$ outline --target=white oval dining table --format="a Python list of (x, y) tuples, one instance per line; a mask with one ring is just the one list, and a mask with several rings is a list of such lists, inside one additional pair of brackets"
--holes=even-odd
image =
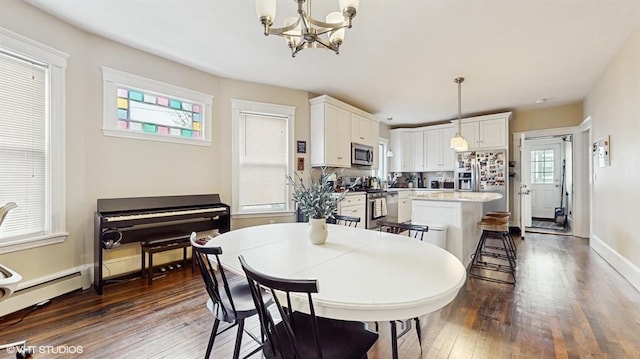
[[(461, 262), (450, 253), (434, 245), (409, 237), (383, 232), (328, 224), (328, 238), (324, 245), (312, 245), (308, 238), (308, 223), (285, 223), (255, 226), (230, 231), (213, 238), (205, 246), (222, 246), (223, 254), (219, 257), (225, 270), (244, 276), (238, 257), (242, 255), (255, 270), (274, 276), (293, 279), (317, 279), (319, 290), (313, 297), (316, 314), (323, 317), (345, 320), (364, 321), (389, 321), (410, 319), (438, 310), (452, 301), (466, 280), (466, 272)], [(294, 308), (304, 311), (306, 296), (292, 298)]]

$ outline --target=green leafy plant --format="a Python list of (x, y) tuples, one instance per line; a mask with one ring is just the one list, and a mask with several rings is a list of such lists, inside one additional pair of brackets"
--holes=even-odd
[(338, 202), (343, 200), (348, 190), (340, 193), (335, 193), (328, 183), (328, 178), (332, 175), (323, 168), (322, 174), (317, 182), (313, 182), (309, 185), (305, 185), (303, 179), (296, 173), (294, 178), (288, 175), (286, 176), (288, 185), (292, 187), (292, 195), (293, 199), (298, 205), (303, 214), (307, 217), (316, 219), (327, 218), (337, 211)]

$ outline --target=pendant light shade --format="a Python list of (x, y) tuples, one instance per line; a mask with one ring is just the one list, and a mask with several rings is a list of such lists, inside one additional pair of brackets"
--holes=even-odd
[(454, 137), (451, 138), (450, 143), (451, 148), (457, 151), (468, 151), (468, 143), (466, 139), (461, 135), (461, 84), (465, 79), (462, 77), (458, 77), (453, 81), (458, 84), (458, 122), (457, 120), (458, 129)]

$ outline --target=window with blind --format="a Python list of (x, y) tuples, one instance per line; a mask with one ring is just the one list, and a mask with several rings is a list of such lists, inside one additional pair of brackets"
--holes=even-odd
[(291, 107), (258, 103), (245, 101), (232, 100), (234, 123), (234, 159), (233, 210), (234, 214), (258, 214), (288, 212), (292, 211), (288, 187), (286, 183), (286, 175), (290, 173), (290, 168), (292, 161), (292, 137), (295, 108)]
[(0, 208), (13, 201), (18, 206), (8, 212), (0, 228), (0, 253), (32, 247), (40, 244), (50, 244), (64, 239), (64, 156), (63, 148), (64, 142), (63, 102), (64, 96), (64, 68), (66, 64), (66, 55), (0, 28)]

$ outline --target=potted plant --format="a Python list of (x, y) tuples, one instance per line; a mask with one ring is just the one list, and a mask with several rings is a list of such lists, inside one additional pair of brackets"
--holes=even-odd
[(413, 174), (410, 174), (407, 183), (408, 181), (408, 186), (409, 188), (413, 188), (415, 184), (416, 178), (417, 178), (415, 174), (411, 173)]
[(297, 203), (298, 207), (305, 216), (309, 218), (309, 235), (310, 239), (313, 244), (322, 244), (326, 242), (327, 232), (326, 219), (330, 217), (337, 211), (338, 203), (343, 200), (348, 190), (340, 193), (334, 192), (333, 188), (329, 185), (328, 180), (331, 175), (323, 168), (322, 173), (317, 182), (311, 181), (311, 184), (305, 185), (303, 179), (296, 173), (294, 178), (287, 176), (287, 182), (292, 188), (292, 198)]

